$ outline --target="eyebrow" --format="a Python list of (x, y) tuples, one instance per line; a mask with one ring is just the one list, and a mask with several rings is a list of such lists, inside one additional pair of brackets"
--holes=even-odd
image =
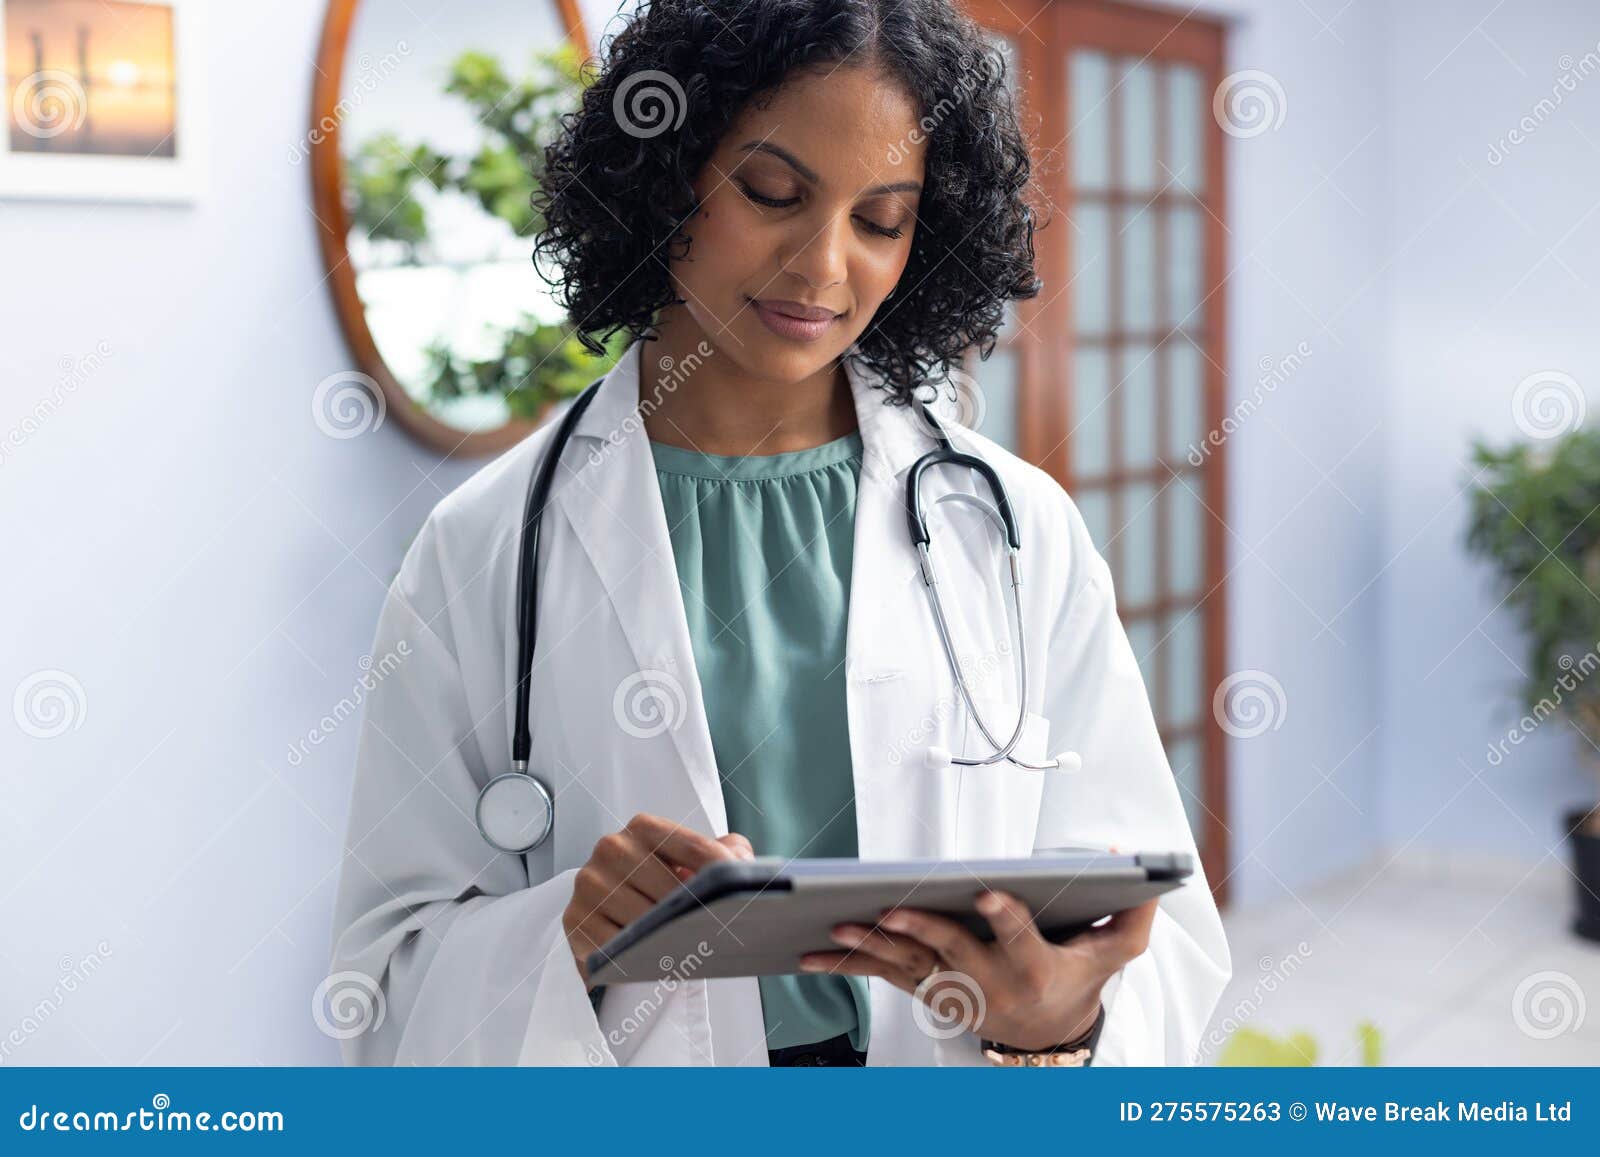
[[(788, 150), (769, 141), (748, 141), (738, 150), (745, 153), (761, 151), (772, 155), (783, 161), (809, 182), (819, 185), (823, 183), (819, 175)], [(922, 187), (920, 182), (909, 180), (878, 185), (864, 191), (867, 195), (903, 191), (921, 193)]]

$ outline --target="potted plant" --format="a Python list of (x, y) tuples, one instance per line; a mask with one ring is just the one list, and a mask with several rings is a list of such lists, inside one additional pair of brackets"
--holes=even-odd
[[(1475, 441), (1473, 448), (1476, 480), (1467, 537), (1468, 549), (1492, 562), (1509, 589), (1505, 602), (1519, 613), (1529, 635), (1529, 662), (1520, 698), (1526, 714), (1490, 752), (1494, 764), (1546, 720), (1556, 716), (1573, 726), (1594, 769), (1600, 770), (1600, 430), (1578, 429), (1554, 439), (1497, 450)], [(1573, 931), (1587, 939), (1600, 938), (1600, 806), (1590, 804), (1571, 809), (1565, 816), (1578, 895), (1578, 912)]]

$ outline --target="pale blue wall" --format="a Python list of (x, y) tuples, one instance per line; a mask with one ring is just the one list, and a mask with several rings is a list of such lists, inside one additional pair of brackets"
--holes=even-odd
[[(1393, 113), (1391, 242), (1393, 301), (1388, 334), (1393, 385), (1386, 438), (1389, 486), (1384, 512), (1384, 593), (1382, 670), (1387, 701), (1382, 802), (1387, 841), (1502, 855), (1530, 862), (1549, 855), (1566, 860), (1556, 822), (1566, 807), (1595, 801), (1600, 782), (1583, 767), (1576, 733), (1558, 722), (1545, 725), (1497, 767), (1488, 762), (1489, 744), (1515, 723), (1512, 699), (1526, 666), (1525, 641), (1484, 563), (1466, 558), (1462, 546), (1469, 439), (1479, 433), (1499, 443), (1522, 437), (1513, 418), (1513, 394), (1525, 377), (1551, 369), (1571, 375), (1587, 392), (1592, 423), (1600, 374), (1600, 213), (1600, 10), (1577, 0), (1497, 10), (1475, 33), (1457, 5), (1436, 1), (1393, 5), (1387, 54)], [(1493, 163), (1490, 150), (1527, 116), (1534, 130)], [(1563, 89), (1557, 78), (1580, 67), (1587, 75)]]

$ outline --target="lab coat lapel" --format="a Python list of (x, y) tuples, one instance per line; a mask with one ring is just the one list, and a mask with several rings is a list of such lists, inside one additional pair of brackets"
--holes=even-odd
[(846, 646), (846, 667), (859, 858), (867, 860), (939, 855), (942, 833), (951, 826), (953, 795), (944, 790), (953, 780), (939, 772), (921, 773), (928, 736), (920, 725), (934, 697), (939, 668), (927, 646), (929, 635), (916, 557), (909, 544), (904, 502), (907, 468), (936, 444), (915, 409), (887, 405), (875, 373), (846, 359), (864, 449), (857, 493), (851, 597)]
[[(563, 458), (554, 494), (599, 576), (632, 651), (637, 670), (617, 672), (620, 681), (634, 680), (641, 690), (662, 689), (667, 711), (680, 701), (684, 718), (668, 730), (680, 762), (675, 771), (688, 777), (711, 835), (727, 835), (727, 820), (711, 737), (657, 477), (640, 409), (640, 363), (644, 342), (636, 342), (612, 369), (574, 431), (572, 450)], [(619, 681), (618, 701), (629, 694)]]

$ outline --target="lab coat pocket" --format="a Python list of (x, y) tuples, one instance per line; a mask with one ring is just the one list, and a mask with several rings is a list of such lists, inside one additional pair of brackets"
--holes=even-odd
[(713, 1065), (714, 1061), (706, 982), (674, 974), (655, 981), (614, 985), (604, 996), (597, 1019), (618, 1065), (637, 1066)]
[[(1024, 857), (1031, 854), (1045, 775), (1052, 773), (1020, 767), (1014, 759), (1036, 764), (1044, 762), (1050, 722), (1039, 713), (1026, 713), (1022, 733), (1009, 759), (982, 765), (960, 768), (956, 852), (959, 857)], [(1015, 703), (1008, 705), (996, 699), (980, 698), (976, 704), (995, 739), (1003, 746), (1016, 726)], [(982, 758), (993, 754), (998, 748), (987, 740), (969, 713), (960, 749), (967, 758)]]

